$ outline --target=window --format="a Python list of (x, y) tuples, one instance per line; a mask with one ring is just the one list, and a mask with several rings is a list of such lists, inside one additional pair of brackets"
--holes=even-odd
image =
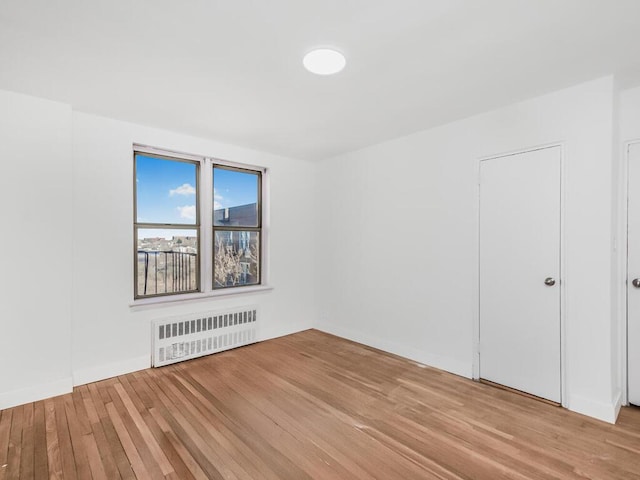
[(243, 167), (205, 158), (159, 153), (153, 149), (135, 149), (134, 154), (134, 235), (135, 247), (134, 286), (136, 299), (170, 295), (203, 293), (231, 288), (262, 285), (262, 255), (263, 237), (262, 214), (262, 184), (263, 170)]
[(136, 266), (135, 278), (136, 290), (135, 294), (136, 298), (181, 293), (196, 292), (200, 290), (199, 238), (200, 234), (198, 199), (198, 190), (200, 165), (196, 162), (173, 158), (135, 153), (135, 186), (136, 194), (135, 217)]
[(214, 203), (213, 218), (214, 256), (213, 270), (214, 274), (213, 288), (224, 288), (242, 285), (254, 285), (260, 283), (260, 265), (259, 258), (261, 225), (260, 204), (261, 178), (258, 172), (214, 165), (213, 170)]

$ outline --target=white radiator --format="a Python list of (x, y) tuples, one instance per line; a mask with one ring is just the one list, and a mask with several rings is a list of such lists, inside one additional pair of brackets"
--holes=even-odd
[(158, 367), (218, 352), (257, 342), (257, 310), (255, 306), (222, 311), (194, 314), (158, 319), (152, 322), (152, 349), (153, 353), (152, 366)]

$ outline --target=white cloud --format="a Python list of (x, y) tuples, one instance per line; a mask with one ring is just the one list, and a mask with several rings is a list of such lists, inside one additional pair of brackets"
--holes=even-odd
[(222, 202), (224, 201), (224, 197), (218, 193), (216, 189), (214, 187), (214, 196), (213, 194), (214, 200), (214, 210), (218, 210), (224, 208), (225, 208)]
[(195, 221), (196, 217), (196, 206), (194, 205), (186, 205), (188, 206), (176, 207), (179, 212), (181, 218), (193, 221)]
[(179, 195), (185, 195), (183, 196), (191, 195), (195, 195), (196, 191), (195, 187), (187, 183), (184, 183), (184, 184), (176, 188), (169, 191), (170, 196)]

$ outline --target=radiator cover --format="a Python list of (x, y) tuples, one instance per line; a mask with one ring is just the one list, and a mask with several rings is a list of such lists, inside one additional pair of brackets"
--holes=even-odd
[(157, 319), (152, 322), (152, 366), (158, 367), (214, 353), (257, 342), (258, 312), (257, 307), (249, 306), (221, 311), (184, 315)]

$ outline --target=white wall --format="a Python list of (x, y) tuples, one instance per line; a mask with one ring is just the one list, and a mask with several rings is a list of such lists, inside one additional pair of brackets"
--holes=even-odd
[[(281, 157), (161, 130), (74, 112), (73, 117), (73, 192), (74, 236), (73, 274), (75, 281), (73, 296), (73, 373), (75, 385), (147, 367), (150, 363), (150, 323), (151, 319), (193, 312), (203, 312), (256, 303), (262, 312), (260, 339), (270, 338), (310, 328), (315, 317), (315, 300), (313, 287), (314, 263), (305, 261), (314, 250), (313, 219), (314, 203), (313, 194), (314, 164)], [(133, 168), (132, 147), (133, 143), (267, 167), (269, 179), (269, 284), (274, 287), (272, 291), (204, 300), (176, 305), (136, 308), (130, 306), (133, 295), (133, 201), (132, 196)]]
[(59, 394), (71, 389), (71, 356), (72, 214), (71, 110), (69, 106), (0, 90), (0, 201), (3, 213), (0, 246), (1, 257), (0, 298), (0, 409)]
[(619, 94), (620, 137), (623, 142), (640, 141), (640, 86), (632, 88), (626, 89)]
[[(252, 304), (261, 308), (259, 339), (271, 338), (310, 328), (315, 317), (314, 262), (304, 262), (315, 249), (314, 226), (314, 164), (160, 130), (74, 112), (70, 106), (0, 90), (0, 198), (5, 207), (4, 228), (0, 246), (3, 251), (0, 311), (3, 329), (0, 339), (0, 409), (71, 391), (71, 387), (150, 366), (150, 319), (192, 312), (202, 312)], [(133, 290), (133, 166), (132, 147), (135, 143), (267, 167), (270, 187), (268, 221), (269, 249), (269, 283), (274, 289), (265, 292), (205, 299), (186, 303), (132, 308)]]
[(318, 263), (319, 328), (471, 378), (473, 371), (474, 324), (477, 320), (477, 265), (478, 159), (556, 142), (564, 146), (564, 298), (566, 394), (564, 402), (570, 409), (612, 422), (616, 417), (621, 395), (612, 376), (613, 359), (618, 355), (612, 336), (612, 256), (611, 249), (613, 181), (612, 177), (614, 97), (613, 79), (608, 77), (322, 162), (317, 181), (320, 202), (317, 233)]

